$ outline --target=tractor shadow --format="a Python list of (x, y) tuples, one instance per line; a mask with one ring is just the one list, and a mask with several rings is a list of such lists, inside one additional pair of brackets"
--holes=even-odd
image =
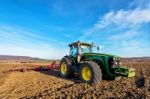
[[(52, 70), (54, 69), (50, 70), (40, 70), (36, 72), (39, 72), (46, 75), (52, 76), (57, 78), (66, 80), (75, 82), (76, 84), (81, 83), (82, 83), (82, 82), (79, 77), (78, 75), (74, 75), (73, 77), (69, 78), (62, 78), (60, 75), (58, 70)], [(106, 78), (108, 77), (103, 77), (102, 80), (113, 81), (114, 81), (114, 79)]]
[(58, 70), (40, 70), (42, 71), (37, 71), (39, 72), (46, 75), (52, 76), (57, 78), (66, 80), (75, 82), (76, 83), (81, 83), (80, 79), (76, 76), (75, 76), (71, 78), (62, 78), (60, 75)]

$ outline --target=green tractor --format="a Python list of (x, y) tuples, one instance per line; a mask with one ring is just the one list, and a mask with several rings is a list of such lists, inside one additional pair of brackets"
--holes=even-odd
[[(74, 76), (76, 74), (78, 75), (82, 82), (89, 83), (96, 83), (102, 80), (103, 79), (110, 79), (112, 80), (119, 77), (134, 77), (135, 75), (135, 69), (128, 69), (127, 67), (121, 66), (120, 57), (113, 55), (106, 54), (100, 53), (93, 53), (93, 44), (91, 44), (83, 42), (77, 41), (79, 42), (76, 42), (69, 44), (70, 50), (70, 54), (65, 56), (61, 59), (59, 73), (60, 71), (60, 76), (64, 78), (70, 78)], [(99, 49), (99, 47), (96, 48)]]

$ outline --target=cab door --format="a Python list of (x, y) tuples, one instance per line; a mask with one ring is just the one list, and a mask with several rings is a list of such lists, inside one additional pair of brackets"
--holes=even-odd
[(77, 46), (72, 46), (70, 49), (70, 55), (76, 58), (77, 56), (77, 50), (78, 52)]

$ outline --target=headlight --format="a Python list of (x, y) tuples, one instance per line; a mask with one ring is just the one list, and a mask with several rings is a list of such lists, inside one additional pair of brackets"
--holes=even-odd
[(120, 62), (117, 63), (120, 65), (122, 65), (122, 63)]
[(115, 58), (114, 56), (113, 61), (113, 66), (118, 66), (122, 64), (123, 63), (121, 63), (119, 58)]
[(116, 59), (114, 56), (113, 60), (115, 61)]
[(118, 64), (115, 60), (114, 65), (118, 65)]
[(116, 66), (120, 66), (121, 65), (120, 58), (114, 57), (110, 58), (110, 61), (109, 61), (111, 68), (115, 68)]

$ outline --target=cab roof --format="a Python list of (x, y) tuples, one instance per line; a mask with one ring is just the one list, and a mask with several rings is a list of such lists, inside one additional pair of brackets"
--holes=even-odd
[(89, 46), (93, 45), (92, 44), (84, 42), (76, 41), (78, 42), (74, 42), (70, 44), (69, 43), (69, 47), (76, 45), (79, 43), (82, 45)]

